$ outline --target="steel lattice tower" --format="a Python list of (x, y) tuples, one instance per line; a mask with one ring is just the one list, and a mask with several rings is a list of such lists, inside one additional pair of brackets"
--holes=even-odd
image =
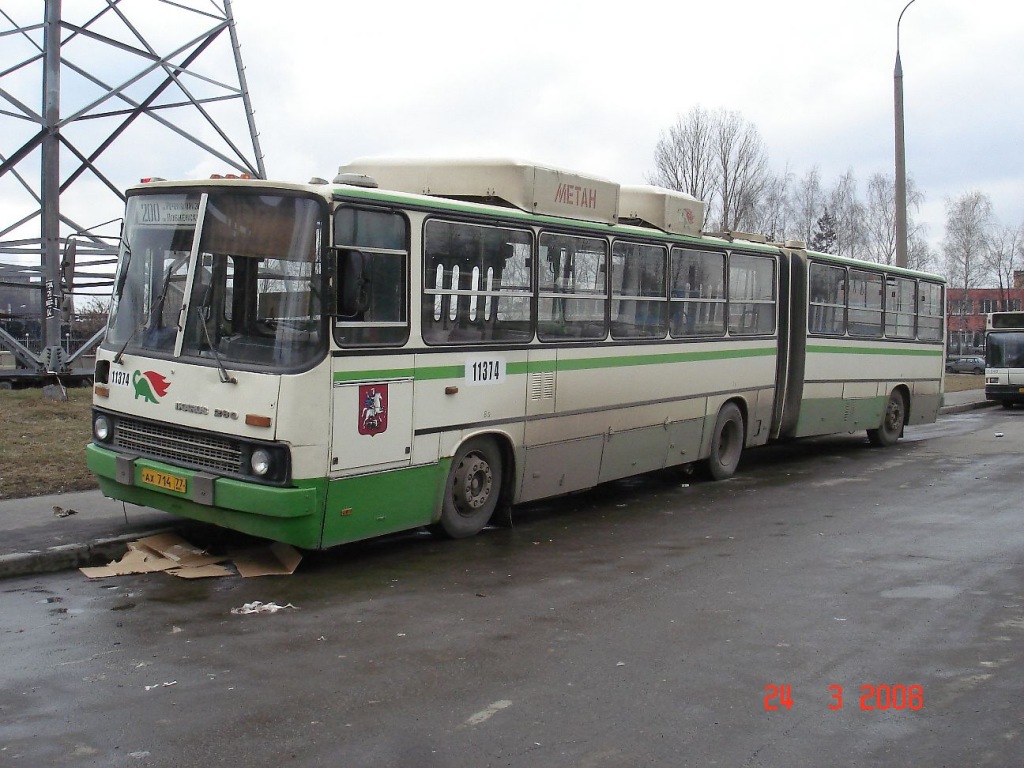
[[(45, 0), (41, 21), (38, 2), (24, 3), (23, 16), (36, 15), (36, 19), (15, 18), (14, 11), (0, 8), (0, 287), (39, 295), (21, 316), (38, 320), (41, 353), (37, 355), (0, 325), (0, 347), (13, 352), (20, 366), (39, 373), (67, 371), (76, 358), (98, 341), (98, 334), (76, 351), (61, 346), (62, 313), (68, 320), (73, 296), (107, 295), (112, 279), (125, 187), (148, 175), (181, 175), (181, 164), (191, 162), (195, 174), (208, 162), (215, 169), (266, 178), (230, 0), (73, 0)], [(18, 314), (0, 303), (0, 323)]]

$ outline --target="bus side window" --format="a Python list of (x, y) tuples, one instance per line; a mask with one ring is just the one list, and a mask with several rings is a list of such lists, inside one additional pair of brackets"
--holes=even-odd
[(669, 282), (670, 298), (670, 314), (669, 323), (671, 335), (676, 338), (687, 337), (723, 337), (726, 331), (725, 262), (725, 254), (677, 248), (671, 250)]
[(500, 341), (506, 343), (528, 343), (532, 338), (533, 283), (531, 266), (532, 234), (525, 230), (435, 219), (426, 222), (424, 233), (423, 259), (422, 335), (427, 344), (470, 344)]
[(846, 295), (847, 273), (845, 268), (813, 262), (809, 270), (809, 307), (808, 330), (814, 334), (844, 335), (846, 328)]
[(605, 319), (607, 299), (607, 267), (608, 243), (604, 239), (547, 233), (542, 233), (539, 240), (539, 278), (538, 337), (543, 341), (602, 339), (607, 335)]
[(619, 339), (640, 338), (663, 338), (666, 331), (666, 248), (659, 246), (653, 246), (621, 241), (616, 241), (613, 246), (612, 261), (612, 285), (611, 330), (613, 338)]
[(769, 334), (775, 332), (775, 262), (772, 258), (733, 253), (729, 257), (729, 335), (746, 335)]
[(883, 277), (880, 273), (851, 269), (849, 273), (850, 283), (848, 318), (848, 331), (851, 336), (878, 338), (883, 334)]
[(404, 344), (408, 337), (409, 327), (407, 306), (408, 276), (408, 227), (404, 217), (394, 212), (346, 207), (338, 210), (335, 215), (334, 243), (336, 250), (336, 307), (334, 333), (337, 343), (342, 346), (386, 345), (391, 346)]

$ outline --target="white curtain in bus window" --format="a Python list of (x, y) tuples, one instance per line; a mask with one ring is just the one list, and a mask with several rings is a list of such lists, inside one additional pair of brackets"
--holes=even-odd
[(665, 336), (666, 320), (666, 251), (664, 247), (616, 241), (612, 251), (612, 318), (611, 331), (613, 338), (661, 338)]
[(724, 336), (726, 327), (725, 266), (725, 254), (678, 248), (672, 248), (670, 262), (670, 329), (672, 337)]
[(883, 276), (878, 273), (851, 269), (849, 274), (850, 282), (849, 313), (848, 329), (851, 336), (870, 337), (878, 337), (882, 335), (882, 318)]
[(729, 257), (729, 335), (761, 335), (774, 333), (775, 327), (775, 263), (774, 258), (731, 253)]
[(605, 320), (607, 265), (607, 242), (602, 239), (543, 233), (539, 241), (539, 281), (538, 336), (543, 341), (554, 341), (566, 339), (603, 339), (606, 335)]
[(845, 268), (817, 263), (811, 263), (809, 271), (809, 306), (808, 329), (812, 334), (841, 335), (845, 334), (846, 318), (847, 274)]
[(422, 315), (422, 332), (424, 341), (430, 344), (499, 342), (506, 343), (526, 343), (532, 339), (531, 323), (533, 294), (531, 263), (532, 234), (526, 230), (435, 220), (428, 221), (425, 228)]
[(915, 281), (911, 279), (888, 277), (886, 281), (885, 331), (887, 337), (913, 339), (915, 335), (915, 312), (914, 299), (916, 294)]
[(334, 335), (338, 344), (344, 346), (360, 346), (373, 345), (392, 346), (404, 344), (409, 334), (407, 303), (408, 247), (407, 222), (404, 216), (395, 212), (344, 207), (335, 212), (334, 240), (338, 251), (338, 310), (335, 320)]
[(943, 340), (943, 333), (944, 311), (941, 285), (922, 281), (919, 285), (918, 320), (918, 336), (920, 340), (937, 341)]

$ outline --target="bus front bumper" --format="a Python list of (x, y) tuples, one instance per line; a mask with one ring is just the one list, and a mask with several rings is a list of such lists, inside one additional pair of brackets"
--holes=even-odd
[(298, 481), (295, 487), (282, 488), (211, 475), (170, 465), (154, 460), (124, 455), (91, 443), (86, 448), (88, 468), (97, 475), (101, 491), (108, 497), (228, 528), (246, 533), (311, 549), (319, 547), (326, 484), (322, 481)]
[(1012, 403), (1024, 403), (1024, 386), (1015, 385), (1004, 385), (988, 384), (985, 388), (985, 396), (987, 400), (999, 402)]

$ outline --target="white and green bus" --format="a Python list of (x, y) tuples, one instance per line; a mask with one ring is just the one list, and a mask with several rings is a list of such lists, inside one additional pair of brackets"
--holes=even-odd
[(344, 165), (332, 183), (317, 179), (302, 185), (243, 179), (143, 183), (129, 190), (110, 320), (97, 358), (90, 465), (107, 496), (307, 548), (320, 548), (422, 526), (455, 538), (478, 533), (499, 509), (670, 466), (700, 464), (716, 480), (732, 476), (745, 448), (793, 438), (866, 429), (872, 444), (892, 445), (907, 425), (934, 421), (940, 404), (944, 355), (944, 283), (938, 276), (850, 260), (732, 233), (702, 235), (703, 204), (688, 195), (516, 162), (379, 160)]
[(1024, 404), (1024, 311), (1002, 311), (988, 314), (986, 318), (986, 351), (985, 394), (987, 400), (998, 402), (1005, 408), (1009, 409), (1018, 404)]

